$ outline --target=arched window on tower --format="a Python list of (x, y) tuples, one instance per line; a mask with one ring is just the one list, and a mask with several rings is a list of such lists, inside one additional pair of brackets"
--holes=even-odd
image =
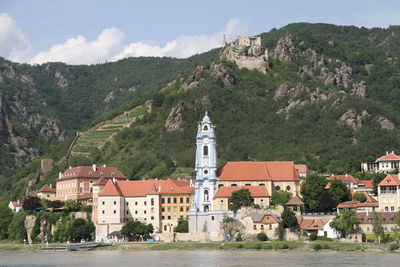
[(208, 156), (208, 146), (204, 146), (203, 149), (203, 156)]
[(205, 125), (203, 129), (205, 131), (209, 130), (208, 129), (207, 125)]
[(206, 203), (209, 199), (209, 197), (208, 190), (205, 190), (204, 193), (204, 200)]

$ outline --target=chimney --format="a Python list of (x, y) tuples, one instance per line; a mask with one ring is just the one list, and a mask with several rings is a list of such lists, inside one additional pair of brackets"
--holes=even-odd
[(158, 192), (161, 192), (161, 185), (159, 185), (158, 188)]
[(388, 151), (386, 151), (386, 155), (388, 155)]
[(49, 187), (52, 188), (52, 184), (49, 184)]
[(72, 169), (72, 166), (69, 166), (69, 169)]
[(106, 164), (103, 164), (103, 167), (106, 167)]
[(347, 179), (348, 175), (346, 172), (346, 177)]
[(59, 172), (59, 179), (63, 178), (62, 177), (62, 173), (60, 172)]
[(92, 168), (94, 173), (95, 171), (96, 173), (96, 164), (93, 164)]
[(112, 178), (113, 183), (115, 184), (116, 183), (116, 179), (114, 178)]

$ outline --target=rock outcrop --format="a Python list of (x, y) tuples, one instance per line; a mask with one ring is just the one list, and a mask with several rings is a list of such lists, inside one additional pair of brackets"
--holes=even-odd
[(396, 127), (395, 126), (393, 123), (383, 116), (377, 116), (375, 119), (379, 125), (380, 125), (382, 129), (391, 130), (392, 130)]
[(342, 124), (343, 123), (348, 126), (354, 131), (355, 131), (361, 128), (363, 120), (370, 117), (370, 114), (365, 110), (362, 111), (361, 114), (357, 114), (357, 112), (351, 109), (347, 111), (347, 112), (343, 114), (339, 120)]
[(261, 46), (261, 37), (239, 37), (233, 42), (229, 43), (225, 45), (221, 52), (220, 59), (222, 60), (226, 60), (235, 62), (240, 69), (245, 68), (252, 70), (256, 70), (261, 72), (265, 74), (268, 68), (268, 53), (266, 49)]
[(183, 121), (182, 113), (183, 107), (184, 106), (182, 102), (176, 106), (172, 108), (168, 116), (164, 126), (165, 130), (169, 132), (178, 130), (180, 127)]
[(365, 81), (361, 80), (358, 84), (356, 83), (353, 84), (353, 88), (351, 93), (354, 95), (358, 96), (362, 98), (366, 98), (367, 96), (367, 91)]
[(288, 34), (278, 40), (277, 45), (271, 54), (271, 57), (278, 59), (279, 61), (286, 62), (291, 62), (292, 60), (292, 53), (294, 49), (293, 38), (291, 34)]

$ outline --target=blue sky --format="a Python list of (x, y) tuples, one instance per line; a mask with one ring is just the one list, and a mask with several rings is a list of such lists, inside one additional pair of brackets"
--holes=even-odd
[(115, 60), (130, 56), (164, 56), (185, 57), (220, 46), (224, 32), (230, 40), (239, 35), (252, 35), (267, 31), (274, 27), (278, 28), (293, 22), (322, 22), (343, 25), (352, 25), (370, 27), (383, 27), (400, 24), (400, 1), (338, 0), (333, 1), (309, 0), (254, 1), (218, 0), (185, 1), (171, 0), (158, 1), (152, 0), (140, 1), (103, 0), (0, 0), (0, 56), (17, 62), (40, 63), (51, 61), (61, 61), (72, 64), (89, 64)]

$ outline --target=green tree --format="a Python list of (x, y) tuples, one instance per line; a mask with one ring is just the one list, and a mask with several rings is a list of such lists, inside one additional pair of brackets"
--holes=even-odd
[(8, 237), (8, 228), (13, 219), (14, 215), (12, 211), (8, 207), (6, 203), (5, 203), (1, 205), (0, 206), (0, 240), (9, 238)]
[(333, 200), (328, 190), (326, 190), (326, 189), (322, 191), (318, 199), (319, 204), (318, 207), (319, 211), (328, 212), (330, 212), (336, 208), (335, 202)]
[(330, 221), (330, 227), (331, 227), (337, 231), (343, 237), (347, 237), (347, 235), (352, 233), (355, 231), (355, 227), (360, 221), (356, 218), (355, 213), (355, 211), (351, 210), (344, 210), (339, 213), (336, 213), (335, 217), (331, 223)]
[(301, 194), (303, 198), (303, 202), (307, 204), (308, 204), (308, 209), (312, 211), (317, 211), (319, 206), (319, 202), (318, 199), (320, 195), (325, 189), (327, 182), (325, 177), (319, 175), (314, 173), (307, 177), (301, 189)]
[(176, 227), (174, 227), (174, 232), (183, 233), (188, 233), (189, 228), (188, 225), (188, 220), (183, 218), (179, 218), (178, 221), (178, 223)]
[(341, 181), (343, 180), (336, 179), (331, 181), (330, 180), (331, 187), (330, 185), (329, 192), (336, 206), (340, 203), (347, 201), (351, 199), (351, 195), (349, 190), (346, 185)]
[(281, 215), (282, 222), (285, 228), (293, 228), (297, 226), (298, 224), (297, 219), (295, 213), (289, 210), (284, 210)]
[(20, 211), (14, 215), (13, 219), (7, 230), (8, 234), (8, 239), (13, 240), (15, 240), (21, 242), (25, 239), (27, 238), (27, 236), (25, 226), (25, 219), (26, 215), (25, 211)]
[(285, 238), (286, 231), (283, 225), (284, 224), (279, 224), (277, 228), (275, 230), (275, 236), (277, 236), (280, 241), (284, 240)]
[(276, 205), (284, 205), (292, 198), (292, 194), (289, 192), (284, 191), (280, 190), (273, 190), (271, 200), (271, 204)]
[(29, 211), (33, 211), (37, 209), (42, 207), (41, 203), (41, 199), (39, 197), (33, 196), (28, 196), (24, 198), (23, 203), (23, 209)]
[(81, 202), (79, 202), (72, 200), (66, 200), (64, 203), (64, 209), (67, 211), (80, 211), (82, 209), (83, 205)]
[(372, 226), (372, 230), (374, 234), (374, 235), (378, 237), (378, 243), (381, 243), (381, 240), (384, 240), (385, 232), (384, 234), (383, 221), (382, 215), (377, 213), (374, 211), (373, 215)]
[(362, 203), (366, 202), (367, 200), (367, 198), (365, 194), (361, 192), (358, 192), (354, 193), (352, 198), (353, 198), (354, 201), (358, 201)]
[(400, 211), (398, 211), (395, 216), (394, 218), (395, 220), (395, 224), (396, 224), (394, 232), (395, 232), (394, 235), (395, 238), (398, 242), (400, 239)]
[(239, 190), (233, 192), (231, 197), (229, 201), (230, 203), (230, 210), (234, 211), (235, 212), (241, 208), (243, 206), (252, 206), (253, 202), (253, 198), (249, 190), (245, 188), (243, 188)]
[(133, 239), (137, 240), (140, 236), (144, 237), (148, 237), (154, 230), (153, 225), (151, 224), (142, 224), (141, 222), (137, 221), (129, 221), (123, 226), (121, 230), (121, 234), (128, 237), (129, 239)]

